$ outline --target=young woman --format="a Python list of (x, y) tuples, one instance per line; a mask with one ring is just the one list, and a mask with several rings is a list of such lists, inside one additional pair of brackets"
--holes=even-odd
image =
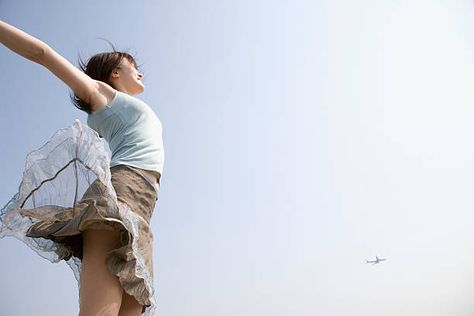
[[(71, 266), (79, 283), (79, 316), (124, 316), (153, 315), (155, 308), (153, 281), (152, 241), (153, 236), (149, 225), (157, 197), (164, 160), (161, 122), (148, 105), (134, 96), (144, 91), (142, 76), (133, 57), (127, 53), (114, 51), (97, 54), (90, 58), (86, 64), (81, 64), (82, 72), (42, 41), (0, 20), (0, 42), (15, 53), (45, 67), (72, 89), (74, 105), (87, 113), (87, 126), (82, 125), (78, 120), (70, 127), (59, 130), (44, 146), (28, 155), (23, 179), (19, 191), (0, 212), (0, 237), (11, 235), (20, 239), (42, 256), (53, 262), (64, 260)], [(103, 138), (108, 142), (112, 155), (110, 161), (99, 138)]]

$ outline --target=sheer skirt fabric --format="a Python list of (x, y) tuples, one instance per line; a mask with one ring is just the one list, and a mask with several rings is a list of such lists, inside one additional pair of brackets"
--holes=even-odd
[(77, 119), (71, 127), (58, 130), (52, 138), (41, 148), (28, 154), (22, 180), (18, 192), (0, 211), (0, 238), (12, 236), (22, 241), (44, 258), (52, 262), (65, 261), (72, 269), (79, 287), (82, 255), (82, 231), (89, 229), (102, 229), (120, 231), (120, 247), (107, 253), (106, 264), (110, 272), (118, 277), (124, 290), (131, 295), (143, 306), (142, 315), (147, 316), (155, 315), (156, 305), (153, 281), (153, 236), (150, 226), (150, 222), (156, 202), (160, 179), (160, 173), (123, 165), (109, 167), (109, 158), (97, 133)]

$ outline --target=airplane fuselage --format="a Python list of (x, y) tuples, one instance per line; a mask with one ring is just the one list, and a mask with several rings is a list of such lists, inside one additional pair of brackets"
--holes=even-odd
[(385, 258), (378, 258), (376, 255), (376, 260), (366, 260), (366, 263), (369, 264), (369, 263), (373, 264), (377, 264), (383, 261), (387, 261), (386, 260)]

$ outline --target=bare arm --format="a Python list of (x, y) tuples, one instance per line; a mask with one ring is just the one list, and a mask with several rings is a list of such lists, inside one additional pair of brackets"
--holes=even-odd
[(91, 105), (93, 112), (108, 103), (113, 97), (114, 89), (108, 85), (100, 81), (95, 80), (91, 78), (69, 62), (45, 43), (21, 30), (0, 20), (0, 42), (8, 48), (18, 54), (32, 61), (42, 65), (48, 69), (72, 89), (77, 96)]

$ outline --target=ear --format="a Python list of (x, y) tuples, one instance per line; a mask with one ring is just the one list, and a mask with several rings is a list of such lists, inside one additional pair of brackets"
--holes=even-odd
[(119, 78), (120, 76), (119, 72), (117, 70), (113, 70), (111, 74), (111, 77), (114, 78)]

